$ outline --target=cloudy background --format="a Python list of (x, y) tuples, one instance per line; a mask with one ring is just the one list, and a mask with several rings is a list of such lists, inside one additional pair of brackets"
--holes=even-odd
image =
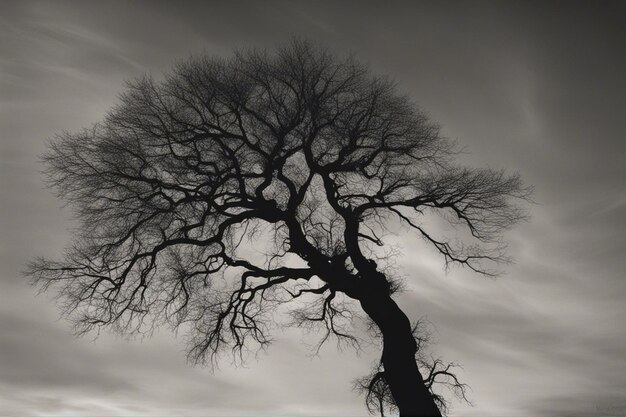
[(472, 388), (473, 407), (457, 404), (452, 415), (501, 417), (626, 415), (626, 279), (625, 275), (626, 163), (625, 2), (500, 3), (272, 2), (124, 2), (0, 1), (0, 415), (63, 415), (354, 416), (366, 414), (360, 397), (351, 391), (351, 380), (366, 373), (379, 353), (374, 350), (338, 352), (331, 346), (314, 358), (298, 330), (279, 332), (271, 349), (244, 368), (233, 368), (226, 360), (216, 373), (186, 365), (181, 341), (165, 330), (146, 340), (127, 341), (108, 335), (75, 339), (47, 295), (38, 295), (18, 273), (33, 255), (58, 256), (69, 239), (70, 215), (44, 186), (37, 159), (49, 137), (64, 130), (74, 131), (97, 121), (114, 102), (125, 80), (149, 72), (159, 75), (175, 61), (200, 52), (227, 56), (235, 47), (276, 45), (294, 35), (306, 36), (341, 54), (352, 52), (379, 73), (390, 74), (444, 129), (444, 133), (467, 147), (466, 162), (518, 171), (535, 189), (532, 219), (507, 235), (515, 262), (500, 279), (487, 279), (455, 268), (446, 274), (439, 259), (414, 237), (399, 238), (408, 255), (397, 259), (411, 289), (399, 301), (412, 318), (425, 316), (436, 326), (437, 354), (465, 365), (461, 375)]

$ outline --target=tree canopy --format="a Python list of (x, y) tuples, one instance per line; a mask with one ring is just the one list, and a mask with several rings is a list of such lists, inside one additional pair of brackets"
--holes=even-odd
[[(322, 341), (332, 336), (352, 343), (358, 341), (350, 332), (350, 300), (364, 301), (372, 293), (391, 295), (399, 285), (384, 269), (386, 243), (381, 234), (387, 222), (400, 220), (408, 232), (416, 233), (439, 252), (446, 264), (457, 264), (483, 274), (494, 275), (494, 265), (506, 259), (500, 240), (501, 233), (524, 216), (514, 201), (529, 195), (518, 176), (491, 169), (464, 168), (455, 163), (456, 147), (441, 135), (439, 127), (388, 79), (375, 76), (354, 58), (342, 59), (301, 40), (273, 51), (245, 50), (226, 60), (199, 55), (179, 64), (160, 81), (148, 76), (129, 82), (118, 103), (101, 122), (79, 133), (64, 133), (52, 140), (43, 158), (52, 187), (74, 208), (80, 225), (62, 261), (40, 259), (30, 264), (29, 273), (42, 286), (56, 285), (63, 308), (81, 332), (104, 326), (124, 332), (141, 331), (157, 323), (184, 327), (189, 337), (189, 355), (193, 361), (204, 361), (227, 348), (241, 354), (253, 346), (263, 347), (272, 341), (269, 332), (277, 306), (297, 300), (290, 312), (294, 324), (323, 326)], [(433, 214), (471, 235), (471, 241), (435, 235), (423, 220)]]

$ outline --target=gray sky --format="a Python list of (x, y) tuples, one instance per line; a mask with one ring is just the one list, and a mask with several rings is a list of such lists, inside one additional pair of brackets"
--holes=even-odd
[(311, 357), (307, 337), (294, 330), (276, 333), (276, 344), (245, 368), (233, 368), (226, 360), (216, 373), (186, 365), (181, 341), (165, 330), (146, 340), (127, 341), (105, 334), (96, 340), (72, 338), (68, 323), (60, 321), (52, 300), (28, 286), (18, 272), (33, 255), (58, 256), (69, 239), (70, 215), (44, 186), (37, 159), (47, 139), (64, 130), (75, 131), (100, 119), (115, 100), (125, 80), (148, 71), (156, 75), (193, 53), (228, 55), (233, 48), (252, 45), (272, 46), (300, 34), (342, 53), (353, 52), (377, 72), (391, 75), (443, 128), (445, 134), (468, 148), (467, 163), (516, 170), (535, 189), (532, 219), (507, 235), (515, 262), (500, 279), (486, 279), (455, 268), (445, 274), (441, 261), (414, 236), (398, 237), (407, 253), (398, 259), (410, 289), (399, 302), (414, 319), (424, 315), (437, 327), (435, 353), (464, 365), (463, 378), (471, 385), (474, 407), (456, 405), (453, 415), (493, 417), (626, 415), (626, 279), (625, 275), (626, 163), (625, 2), (546, 3), (346, 2), (124, 2), (0, 1), (0, 383), (0, 415), (232, 415), (337, 416), (366, 414), (360, 397), (351, 391), (351, 380), (366, 373), (378, 354), (375, 350), (337, 352), (331, 345), (318, 357)]

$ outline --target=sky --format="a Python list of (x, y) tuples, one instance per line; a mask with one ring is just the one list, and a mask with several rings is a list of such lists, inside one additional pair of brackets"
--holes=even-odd
[(374, 347), (357, 353), (328, 346), (316, 357), (310, 351), (311, 336), (290, 328), (276, 334), (274, 345), (241, 368), (225, 360), (216, 371), (186, 364), (182, 339), (165, 330), (143, 340), (128, 340), (108, 334), (75, 338), (48, 294), (39, 294), (19, 272), (35, 256), (59, 257), (69, 240), (72, 226), (71, 212), (46, 188), (38, 159), (48, 139), (63, 131), (76, 131), (99, 120), (116, 101), (125, 81), (149, 72), (157, 76), (191, 54), (230, 55), (235, 47), (273, 47), (296, 35), (310, 39), (341, 55), (352, 53), (377, 73), (390, 75), (442, 128), (443, 134), (465, 146), (464, 163), (516, 171), (534, 190), (531, 218), (506, 235), (514, 261), (497, 280), (458, 269), (444, 270), (442, 261), (415, 236), (397, 236), (404, 250), (397, 262), (407, 280), (407, 290), (397, 301), (412, 318), (425, 317), (433, 324), (437, 356), (463, 364), (462, 379), (470, 385), (473, 406), (455, 403), (451, 416), (626, 416), (626, 163), (626, 105), (625, 2), (598, 2), (311, 2), (0, 1), (0, 416), (78, 415), (303, 416), (366, 416), (362, 400), (351, 388), (351, 380), (367, 373), (379, 354)]

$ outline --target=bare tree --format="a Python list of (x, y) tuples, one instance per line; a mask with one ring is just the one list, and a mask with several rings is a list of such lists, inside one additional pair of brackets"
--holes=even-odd
[[(331, 337), (358, 344), (350, 329), (355, 306), (361, 308), (379, 330), (383, 346), (381, 363), (387, 399), (396, 405), (402, 416), (439, 416), (441, 401), (428, 392), (434, 379), (450, 370), (434, 362), (431, 375), (420, 375), (418, 345), (411, 323), (392, 298), (398, 283), (377, 264), (384, 260), (385, 239), (380, 233), (388, 222), (400, 220), (407, 229), (418, 234), (441, 254), (447, 264), (458, 264), (482, 274), (493, 275), (492, 264), (505, 260), (498, 236), (523, 216), (511, 200), (528, 195), (517, 176), (489, 169), (468, 169), (454, 165), (455, 148), (441, 136), (438, 127), (387, 79), (375, 76), (352, 58), (342, 60), (304, 41), (295, 41), (272, 53), (255, 50), (241, 52), (226, 60), (198, 56), (180, 64), (160, 82), (147, 76), (129, 83), (119, 102), (100, 123), (79, 133), (64, 134), (51, 141), (44, 159), (52, 187), (73, 206), (81, 224), (62, 262), (40, 259), (29, 265), (28, 274), (44, 289), (55, 284), (63, 308), (80, 333), (104, 326), (122, 332), (140, 332), (162, 323), (185, 328), (189, 337), (189, 357), (196, 362), (213, 361), (218, 353), (229, 348), (243, 359), (246, 352), (269, 345), (272, 316), (282, 304), (292, 302), (291, 319), (298, 325), (323, 326), (322, 343)], [(470, 233), (473, 243), (461, 243), (433, 234), (422, 220), (433, 213)]]

